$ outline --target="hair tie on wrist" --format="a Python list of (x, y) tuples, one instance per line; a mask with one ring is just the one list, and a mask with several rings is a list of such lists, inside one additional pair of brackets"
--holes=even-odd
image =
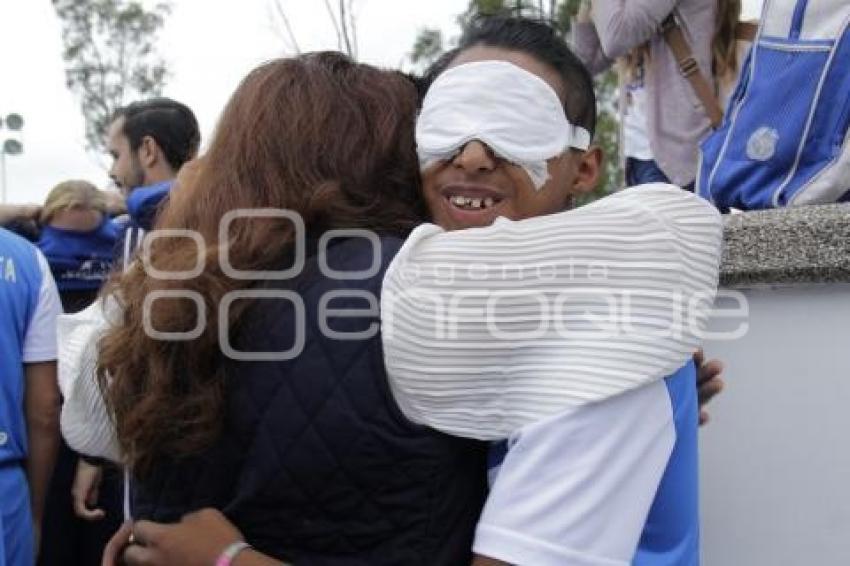
[(230, 566), (238, 554), (247, 549), (251, 549), (251, 545), (243, 541), (239, 541), (231, 544), (223, 550), (216, 561), (215, 566)]

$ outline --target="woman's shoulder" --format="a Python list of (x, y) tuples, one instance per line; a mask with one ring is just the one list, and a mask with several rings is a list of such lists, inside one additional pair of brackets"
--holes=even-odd
[(341, 235), (335, 237), (332, 233), (326, 234), (318, 241), (314, 258), (318, 265), (322, 274), (334, 278), (364, 280), (381, 276), (403, 245), (405, 239), (398, 235), (382, 234), (367, 230), (357, 229), (337, 232)]

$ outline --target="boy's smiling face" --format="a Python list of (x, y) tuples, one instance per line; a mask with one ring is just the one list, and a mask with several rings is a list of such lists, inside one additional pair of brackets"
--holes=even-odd
[[(601, 153), (596, 147), (584, 152), (572, 148), (560, 156), (548, 160), (549, 179), (540, 190), (536, 190), (531, 179), (523, 168), (496, 157), (488, 147), (479, 141), (472, 141), (462, 148), (451, 160), (437, 162), (422, 173), (423, 192), (434, 222), (449, 230), (487, 226), (500, 216), (515, 220), (555, 213), (570, 208), (575, 196), (592, 190), (598, 181)], [(486, 61), (503, 61), (511, 63), (542, 78), (557, 94), (563, 106), (566, 87), (557, 71), (526, 53), (509, 49), (479, 45), (462, 50), (452, 61), (448, 68), (467, 63)]]

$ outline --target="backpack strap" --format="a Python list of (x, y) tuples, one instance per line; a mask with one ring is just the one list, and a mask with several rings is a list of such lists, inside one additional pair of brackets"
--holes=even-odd
[(749, 21), (751, 22), (739, 22), (736, 27), (735, 31), (737, 40), (744, 41), (751, 43), (754, 43), (757, 37), (758, 29), (758, 23)]
[(661, 25), (661, 32), (666, 42), (670, 48), (678, 64), (681, 74), (690, 84), (707, 114), (713, 128), (717, 128), (721, 125), (723, 118), (723, 111), (715, 95), (713, 87), (701, 72), (692, 50), (675, 16), (671, 13)]

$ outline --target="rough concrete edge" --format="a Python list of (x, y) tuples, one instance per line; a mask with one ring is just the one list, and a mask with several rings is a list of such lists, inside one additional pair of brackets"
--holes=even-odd
[(850, 282), (850, 203), (842, 204), (807, 206), (732, 214), (725, 217), (724, 253), (721, 268), (721, 287), (733, 289), (819, 283), (835, 283)]

